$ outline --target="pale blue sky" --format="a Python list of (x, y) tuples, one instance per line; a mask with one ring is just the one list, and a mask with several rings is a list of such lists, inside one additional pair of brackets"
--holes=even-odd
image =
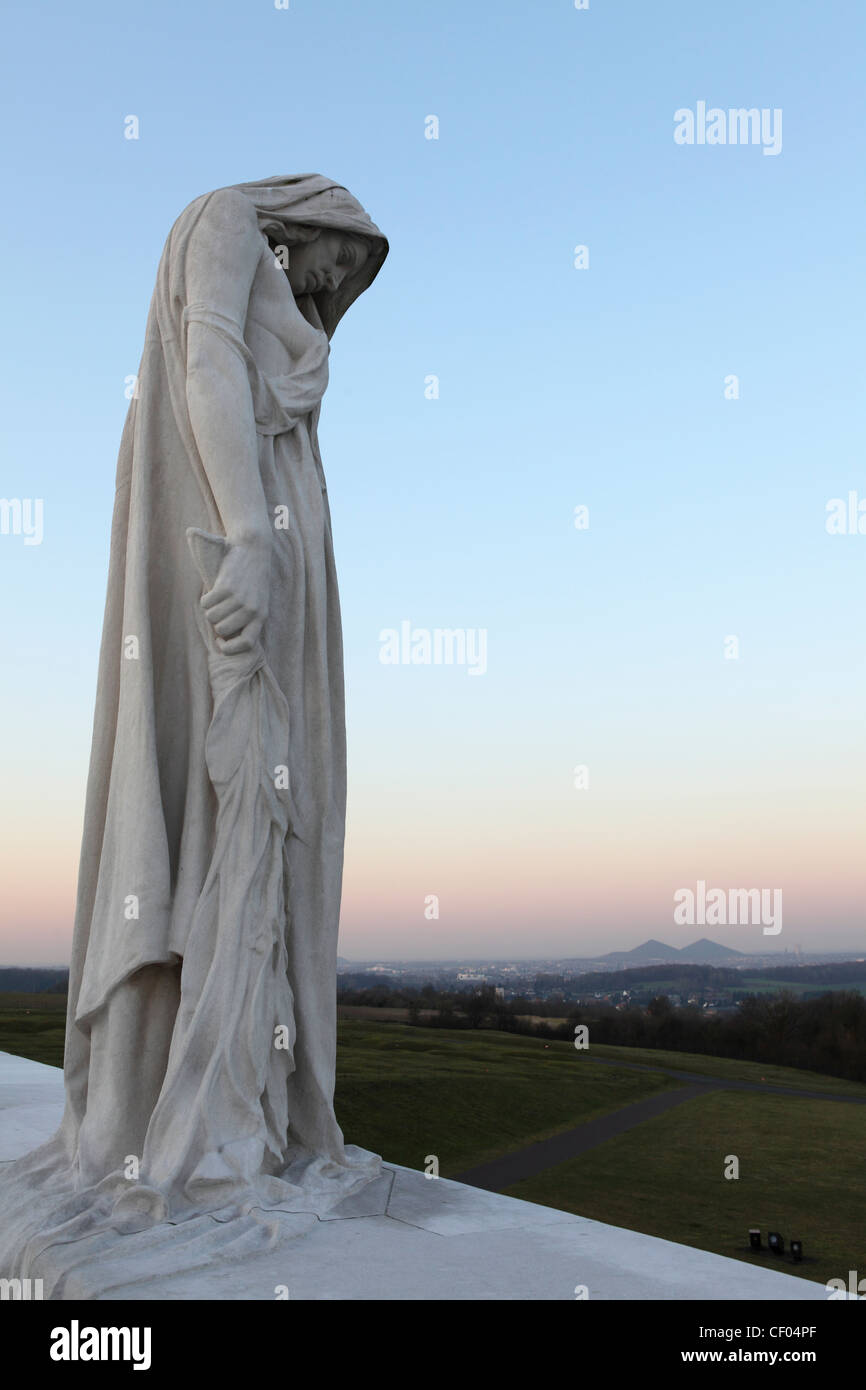
[[(699, 806), (711, 839), (714, 795), (749, 814), (725, 871), (753, 871), (756, 826), (769, 835), (766, 883), (794, 864), (788, 921), (807, 947), (862, 943), (863, 590), (866, 536), (828, 537), (825, 502), (866, 486), (863, 458), (863, 6), (739, 0), (723, 6), (595, 1), (582, 13), (569, 1), (293, 0), (285, 12), (262, 0), (185, 5), (159, 0), (142, 7), (103, 3), (19, 5), (6, 13), (4, 300), (11, 349), (2, 378), (2, 496), (44, 498), (44, 544), (0, 536), (11, 672), (3, 693), (9, 779), (0, 816), (36, 838), (48, 797), (63, 874), (77, 854), (125, 377), (136, 371), (157, 261), (173, 218), (201, 191), (274, 173), (321, 172), (347, 185), (392, 242), (384, 271), (336, 331), (320, 435), (331, 500), (345, 623), (351, 766), (350, 846), (380, 869), (381, 903), (360, 889), (361, 865), (348, 862), (343, 954), (511, 953), (627, 946), (651, 933), (682, 945), (640, 857), (595, 856), (592, 807), (572, 826), (571, 767), (589, 763), (600, 818), (629, 845), (642, 842), (642, 814), (668, 828), (658, 850), (671, 884), (692, 882), (701, 865), (679, 853)], [(458, 669), (389, 669), (378, 662), (378, 632), (407, 618), (417, 625), (487, 629), (489, 673), (475, 681)], [(489, 885), (455, 891), (435, 942), (403, 908), (449, 870), (450, 845), (481, 825), (487, 854), (508, 864), (503, 908), (484, 914)], [(783, 110), (783, 151), (674, 144), (674, 111), (697, 104)], [(2, 925), (0, 959), (27, 956), (15, 908)], [(520, 838), (525, 825), (554, 826), (552, 858)], [(832, 866), (806, 865), (821, 832), (833, 842)], [(740, 661), (723, 661), (725, 635), (740, 636)], [(575, 244), (590, 246), (590, 269), (573, 269)], [(574, 531), (576, 504), (590, 506), (590, 530)], [(741, 399), (724, 400), (726, 374), (739, 375)], [(440, 376), (440, 399), (424, 399), (425, 376)], [(140, 139), (124, 139), (124, 117), (139, 117)], [(547, 908), (535, 910), (538, 877), (551, 891)], [(423, 138), (429, 114), (440, 118), (440, 139)], [(53, 930), (48, 904), (32, 920)]]

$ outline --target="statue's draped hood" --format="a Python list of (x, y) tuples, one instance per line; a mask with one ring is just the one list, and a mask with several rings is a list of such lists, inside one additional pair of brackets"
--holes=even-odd
[(261, 225), (276, 220), (358, 235), (370, 243), (370, 253), (366, 261), (333, 292), (323, 291), (307, 298), (313, 299), (322, 326), (330, 338), (343, 314), (374, 280), (388, 253), (388, 242), (363, 208), (345, 187), (320, 174), (280, 175), (258, 181), (229, 185), (250, 199), (254, 205)]

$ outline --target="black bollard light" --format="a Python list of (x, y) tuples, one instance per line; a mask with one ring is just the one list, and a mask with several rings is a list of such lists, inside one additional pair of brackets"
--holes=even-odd
[(761, 1250), (762, 1248), (761, 1233), (759, 1228), (750, 1228), (749, 1233), (749, 1242), (752, 1250)]
[(768, 1233), (768, 1245), (771, 1252), (777, 1255), (784, 1254), (784, 1239), (780, 1233), (772, 1231)]
[(802, 1246), (802, 1241), (791, 1239), (791, 1252), (793, 1260), (796, 1263), (801, 1262), (803, 1257)]

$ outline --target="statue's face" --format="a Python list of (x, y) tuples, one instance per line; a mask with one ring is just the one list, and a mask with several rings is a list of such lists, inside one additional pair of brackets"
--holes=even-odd
[(333, 291), (368, 258), (369, 250), (363, 239), (335, 231), (329, 230), (321, 233), (315, 240), (295, 245), (290, 249), (287, 276), (294, 294), (316, 293), (324, 289)]

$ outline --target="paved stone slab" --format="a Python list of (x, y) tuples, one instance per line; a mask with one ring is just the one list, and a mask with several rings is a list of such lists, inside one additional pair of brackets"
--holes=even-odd
[(15, 1159), (48, 1140), (56, 1132), (62, 1117), (64, 1101), (63, 1076), (61, 1069), (10, 1054), (0, 1052), (0, 1163)]

